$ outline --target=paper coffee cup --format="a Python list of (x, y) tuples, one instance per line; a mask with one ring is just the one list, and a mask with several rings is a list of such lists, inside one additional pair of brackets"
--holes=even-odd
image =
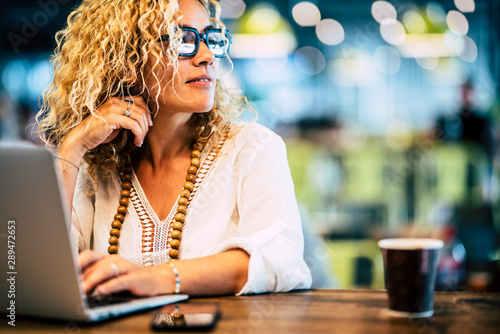
[(399, 317), (427, 318), (433, 315), (434, 295), (436, 277), (440, 254), (443, 245), (443, 241), (437, 239), (415, 238), (396, 238), (380, 240), (378, 244), (382, 251), (384, 264), (384, 273), (385, 283), (389, 298), (389, 306), (390, 310), (389, 315)]

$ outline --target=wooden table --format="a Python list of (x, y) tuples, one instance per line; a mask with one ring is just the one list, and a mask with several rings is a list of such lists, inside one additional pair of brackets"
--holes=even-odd
[[(288, 293), (237, 297), (199, 298), (192, 298), (190, 302), (203, 301), (216, 301), (220, 304), (222, 315), (213, 333), (241, 334), (260, 333), (394, 333), (402, 334), (443, 333), (472, 333), (477, 334), (500, 333), (500, 293), (437, 292), (435, 298), (435, 316), (427, 320), (419, 319), (393, 319), (386, 315), (387, 295), (384, 290), (314, 290)], [(8, 325), (6, 318), (0, 320), (0, 333), (68, 333), (138, 333), (151, 332), (150, 325), (155, 309), (91, 325), (80, 325), (70, 322), (55, 322), (17, 318), (15, 328)]]

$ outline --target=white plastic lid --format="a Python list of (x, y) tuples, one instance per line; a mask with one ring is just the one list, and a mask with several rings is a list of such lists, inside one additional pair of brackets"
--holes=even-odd
[(442, 240), (437, 239), (423, 238), (394, 238), (390, 239), (384, 239), (379, 241), (378, 244), (379, 247), (385, 249), (413, 250), (420, 249), (438, 249), (442, 248), (444, 244)]

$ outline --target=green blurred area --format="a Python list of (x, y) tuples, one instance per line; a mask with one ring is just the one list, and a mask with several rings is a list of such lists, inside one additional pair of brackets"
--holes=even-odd
[(310, 217), (308, 222), (325, 243), (331, 264), (330, 270), (341, 288), (384, 288), (382, 259), (377, 244), (378, 240), (389, 237), (432, 237), (446, 240), (446, 231), (452, 225), (457, 231), (456, 238), (465, 246), (467, 257), (464, 265), (468, 273), (460, 283), (460, 289), (476, 289), (473, 280), (477, 273), (486, 274), (487, 282), (481, 289), (498, 290), (497, 272), (499, 256), (500, 214), (499, 183), (500, 164), (495, 160), (492, 166), (482, 145), (471, 142), (442, 142), (427, 134), (414, 135), (406, 148), (397, 147), (385, 138), (376, 137), (358, 138), (358, 145), (342, 145), (342, 129), (332, 128), (328, 130), (315, 130), (316, 136), (319, 131), (329, 131), (333, 141), (314, 141), (318, 137), (298, 136), (285, 138), (290, 166), (298, 201)]

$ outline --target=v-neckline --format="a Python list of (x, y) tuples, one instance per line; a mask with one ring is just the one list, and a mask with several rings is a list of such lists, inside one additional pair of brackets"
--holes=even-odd
[[(212, 166), (218, 151), (222, 148), (226, 138), (226, 134), (215, 143), (211, 140), (207, 142), (206, 146), (202, 153), (200, 160), (201, 161), (197, 176), (197, 181), (194, 185), (194, 189), (189, 199), (188, 210), (189, 212), (192, 201), (199, 187), (205, 182), (206, 178), (205, 176), (212, 170)], [(137, 196), (148, 216), (154, 224), (159, 226), (165, 224), (169, 224), (173, 219), (177, 211), (179, 205), (180, 191), (174, 204), (166, 218), (163, 220), (160, 219), (150, 203), (145, 193), (135, 172), (134, 168), (132, 168), (132, 184)]]
[(176, 200), (167, 217), (163, 220), (160, 219), (157, 214), (152, 207), (147, 197), (133, 168), (132, 169), (132, 184), (135, 190), (140, 201), (142, 202), (143, 206), (150, 218), (154, 223), (156, 225), (167, 223), (172, 220), (174, 216), (178, 206), (178, 202), (180, 195), (178, 195)]

